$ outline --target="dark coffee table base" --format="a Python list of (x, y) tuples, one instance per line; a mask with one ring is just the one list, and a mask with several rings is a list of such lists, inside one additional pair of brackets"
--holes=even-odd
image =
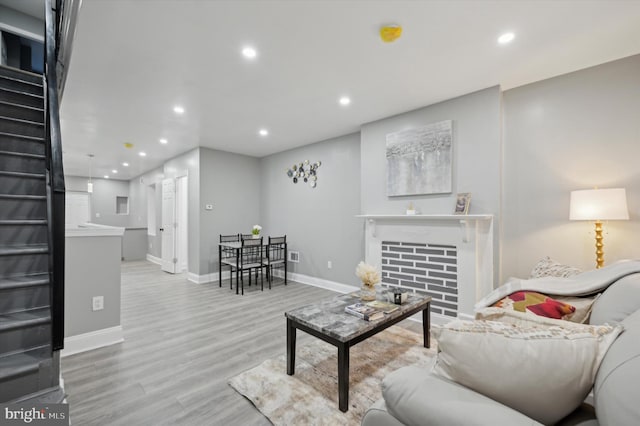
[(322, 333), (307, 326), (293, 319), (287, 318), (287, 375), (294, 375), (295, 368), (296, 329), (299, 329), (337, 347), (338, 351), (338, 391), (339, 407), (340, 411), (344, 412), (348, 411), (349, 381), (349, 353), (350, 347), (415, 314), (422, 310), (424, 347), (429, 349), (430, 345), (430, 302), (423, 306), (406, 312), (402, 315), (391, 320), (379, 320), (380, 324), (376, 327), (363, 334), (357, 336), (350, 340), (344, 342)]

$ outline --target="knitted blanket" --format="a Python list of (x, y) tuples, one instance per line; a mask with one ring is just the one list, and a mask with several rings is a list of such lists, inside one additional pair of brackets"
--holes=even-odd
[(602, 268), (584, 272), (568, 278), (550, 277), (545, 277), (533, 279), (526, 279), (510, 278), (505, 284), (488, 294), (475, 304), (476, 311), (489, 306), (509, 295), (518, 291), (533, 291), (549, 295), (568, 296), (586, 296), (601, 292), (620, 278), (636, 273), (640, 273), (640, 260), (622, 260)]

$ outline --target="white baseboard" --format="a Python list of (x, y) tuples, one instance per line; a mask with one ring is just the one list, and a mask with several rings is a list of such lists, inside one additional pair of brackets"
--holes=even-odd
[(458, 314), (457, 318), (463, 320), (467, 320), (471, 321), (475, 320), (475, 317), (476, 316), (463, 313), (458, 313)]
[(151, 262), (155, 264), (162, 265), (162, 259), (147, 253), (146, 256), (146, 260)]
[[(356, 291), (360, 288), (354, 286), (310, 276), (302, 274), (289, 272), (287, 275), (287, 280), (295, 281), (304, 284), (326, 289), (329, 290), (344, 294)], [(284, 278), (284, 271), (275, 269), (274, 274), (275, 277)]]
[(116, 326), (87, 333), (68, 337), (64, 339), (64, 348), (61, 352), (61, 357), (64, 357), (110, 345), (123, 342), (124, 340), (122, 326)]
[[(193, 283), (201, 284), (213, 282), (218, 282), (219, 278), (219, 273), (217, 272), (201, 275), (189, 272), (187, 276), (188, 281), (195, 282)], [(223, 281), (230, 278), (230, 271), (223, 271), (222, 276)]]

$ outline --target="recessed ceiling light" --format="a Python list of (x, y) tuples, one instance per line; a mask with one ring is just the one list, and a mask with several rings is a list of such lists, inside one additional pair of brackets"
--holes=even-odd
[(243, 56), (249, 59), (252, 59), (256, 57), (257, 56), (257, 52), (254, 48), (247, 46), (242, 49), (242, 52)]
[(129, 166), (129, 163), (125, 162), (124, 163), (123, 161), (122, 166), (127, 167)]
[(516, 35), (512, 32), (508, 32), (499, 36), (498, 40), (497, 40), (499, 44), (507, 44), (514, 40), (515, 36)]
[(160, 138), (162, 139), (159, 139), (159, 142), (162, 144), (167, 144), (168, 142), (168, 140), (164, 138)]
[(104, 175), (104, 179), (109, 179), (109, 175)]
[(177, 114), (183, 114), (185, 111), (184, 107), (177, 105), (175, 107), (174, 105), (173, 111)]
[(339, 99), (339, 103), (344, 106), (349, 105), (351, 101), (351, 99), (350, 98), (346, 96), (343, 96)]
[(139, 156), (144, 157), (147, 155), (146, 153), (141, 151), (140, 153), (139, 151)]
[(263, 136), (268, 136), (269, 132), (267, 129), (260, 129), (259, 132), (260, 135)]
[(112, 171), (113, 174), (117, 174), (118, 172), (118, 170), (114, 169)]

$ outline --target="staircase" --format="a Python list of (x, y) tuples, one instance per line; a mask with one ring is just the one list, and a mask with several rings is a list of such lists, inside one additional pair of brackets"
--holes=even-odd
[(53, 288), (50, 277), (47, 177), (45, 115), (45, 100), (42, 76), (0, 66), (0, 354), (0, 403), (42, 397), (60, 392), (58, 351), (54, 351), (52, 324), (52, 300)]

